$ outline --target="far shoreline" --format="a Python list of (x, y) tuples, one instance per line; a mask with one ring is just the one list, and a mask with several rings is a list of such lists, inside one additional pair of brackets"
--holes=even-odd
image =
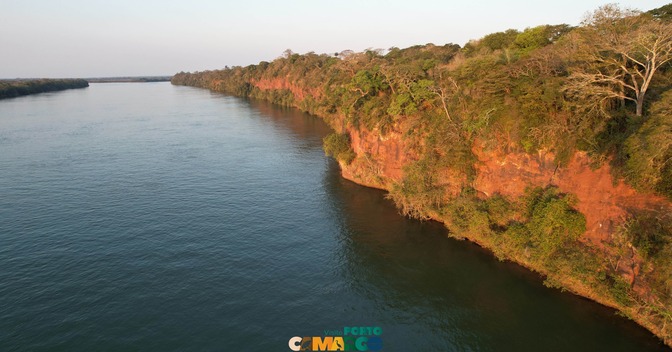
[(89, 86), (89, 81), (82, 79), (14, 79), (12, 80), (0, 80), (0, 99), (6, 99), (48, 92), (62, 91), (63, 90), (85, 88)]
[(122, 77), (104, 77), (84, 78), (90, 83), (140, 83), (163, 82), (169, 82), (172, 78), (172, 76), (124, 76)]

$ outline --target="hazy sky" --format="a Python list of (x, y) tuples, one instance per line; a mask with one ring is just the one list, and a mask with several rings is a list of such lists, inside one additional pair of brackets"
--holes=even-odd
[[(150, 75), (171, 75), (177, 72), (222, 68), (226, 65), (246, 65), (276, 58), (289, 48), (296, 52), (331, 53), (348, 49), (359, 51), (368, 48), (406, 47), (411, 45), (431, 43), (437, 44), (454, 43), (462, 45), (470, 39), (477, 39), (486, 34), (511, 28), (521, 29), (542, 24), (578, 24), (584, 14), (610, 1), (589, 0), (540, 1), (536, 0), (465, 0), (461, 1), (437, 0), (261, 0), (250, 1), (201, 0), (0, 0), (0, 78), (33, 77), (84, 77)], [(672, 0), (621, 0), (620, 5), (646, 10), (662, 6)]]

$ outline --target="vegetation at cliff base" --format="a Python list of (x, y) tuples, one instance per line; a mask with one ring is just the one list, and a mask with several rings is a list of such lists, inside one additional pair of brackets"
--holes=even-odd
[(85, 80), (81, 79), (34, 79), (32, 80), (12, 80), (0, 81), (0, 99), (9, 98), (32, 94), (70, 89), (89, 87), (89, 83)]
[[(244, 67), (227, 67), (221, 70), (175, 74), (172, 84), (202, 87), (243, 97), (257, 98), (300, 109), (323, 118), (338, 132), (324, 138), (324, 151), (355, 170), (366, 170), (384, 186), (403, 214), (422, 219), (434, 218), (444, 221), (454, 237), (472, 239), (492, 250), (499, 258), (515, 260), (546, 275), (548, 286), (571, 287), (620, 309), (672, 344), (672, 219), (659, 213), (629, 212), (621, 224), (614, 224), (610, 237), (597, 244), (583, 237), (587, 227), (586, 217), (577, 210), (577, 198), (554, 187), (531, 187), (520, 198), (481, 193), (473, 187), (478, 174), (475, 147), (494, 155), (552, 155), (551, 170), (566, 167), (577, 153), (588, 155), (595, 167), (609, 163), (616, 183), (622, 180), (641, 192), (672, 198), (672, 4), (645, 12), (607, 4), (591, 12), (577, 28), (564, 24), (542, 25), (521, 30), (508, 29), (462, 45), (419, 45), (406, 48), (370, 49), (363, 52), (343, 51), (335, 54), (295, 53), (289, 50), (275, 60)], [(366, 151), (353, 152), (349, 131), (370, 137), (372, 148), (386, 149), (385, 140), (398, 138), (401, 151), (386, 150), (386, 156), (403, 165), (400, 177), (386, 178), (379, 173), (384, 166)]]
[(325, 137), (323, 141), (323, 147), (326, 154), (333, 157), (338, 160), (346, 164), (350, 164), (355, 157), (355, 154), (351, 147), (350, 142), (349, 136), (345, 134), (332, 133)]

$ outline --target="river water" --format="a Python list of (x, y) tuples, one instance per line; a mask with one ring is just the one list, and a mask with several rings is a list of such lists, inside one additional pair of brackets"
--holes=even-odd
[(288, 340), (295, 336), (326, 336), (325, 330), (343, 331), (345, 326), (381, 327), (383, 351), (643, 351), (666, 350), (654, 336), (611, 310), (575, 296), (544, 287), (539, 277), (510, 263), (501, 263), (473, 244), (447, 239), (445, 229), (437, 223), (413, 221), (400, 216), (381, 191), (365, 188), (340, 178), (337, 164), (323, 155), (320, 141), (330, 130), (322, 121), (298, 111), (166, 83), (116, 83), (0, 101), (0, 351), (173, 351), (289, 351)]

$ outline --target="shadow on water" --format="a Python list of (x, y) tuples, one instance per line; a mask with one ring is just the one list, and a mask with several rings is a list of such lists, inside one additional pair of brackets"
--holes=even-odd
[(240, 104), (253, 111), (257, 117), (265, 123), (272, 122), (274, 129), (290, 133), (294, 140), (304, 144), (301, 147), (312, 150), (316, 148), (322, 149), (322, 139), (333, 130), (321, 119), (294, 108), (284, 107), (261, 100), (255, 99), (244, 99), (227, 95), (220, 93), (210, 91), (210, 95), (215, 98), (233, 100), (236, 104)]
[(333, 211), (343, 213), (344, 230), (340, 235), (344, 265), (343, 273), (356, 292), (370, 301), (379, 313), (371, 323), (385, 328), (385, 345), (396, 350), (414, 350), (420, 347), (424, 350), (525, 350), (592, 351), (599, 350), (622, 351), (669, 350), (643, 328), (615, 314), (613, 310), (583, 298), (544, 287), (539, 276), (515, 264), (498, 261), (487, 251), (470, 242), (448, 239), (446, 227), (436, 222), (421, 222), (401, 217), (382, 191), (360, 186), (341, 178), (336, 164), (332, 162), (324, 182), (335, 200)]
[(329, 126), (320, 119), (293, 108), (288, 108), (282, 107), (263, 101), (251, 99), (246, 101), (249, 105), (251, 109), (258, 111), (262, 116), (272, 122), (276, 128), (287, 130), (300, 140), (309, 142), (309, 147), (314, 148), (322, 148), (322, 138), (332, 132)]

